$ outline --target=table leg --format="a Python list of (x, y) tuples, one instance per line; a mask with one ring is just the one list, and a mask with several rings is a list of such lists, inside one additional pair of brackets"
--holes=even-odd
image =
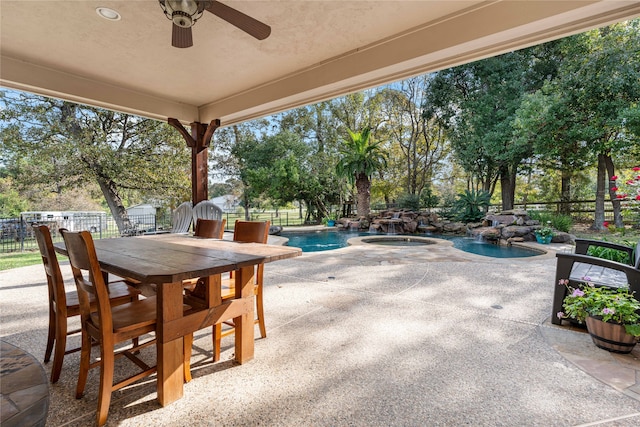
[[(235, 330), (235, 360), (241, 364), (254, 358), (254, 315), (255, 304), (251, 304), (251, 310), (240, 317), (234, 318)], [(254, 298), (254, 274), (255, 266), (248, 266), (236, 271), (235, 276), (235, 280), (236, 298)]]
[(182, 282), (160, 284), (157, 289), (157, 313), (158, 317), (157, 330), (157, 387), (158, 399), (161, 405), (165, 406), (183, 397), (183, 382), (184, 378), (183, 367), (183, 337), (167, 342), (163, 342), (164, 323), (182, 317), (183, 313), (182, 290)]

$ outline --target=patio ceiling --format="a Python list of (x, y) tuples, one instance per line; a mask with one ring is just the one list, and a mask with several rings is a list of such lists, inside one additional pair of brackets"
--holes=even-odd
[[(445, 68), (640, 16), (640, 1), (435, 1), (285, 1), (224, 1), (229, 5), (271, 26), (272, 32), (266, 40), (259, 41), (208, 12), (193, 27), (194, 46), (186, 49), (171, 48), (171, 22), (165, 18), (157, 0), (117, 1), (27, 1), (0, 0), (0, 85), (7, 87), (164, 120), (171, 117), (186, 123), (219, 120), (225, 126), (416, 75)], [(100, 6), (112, 8), (122, 15), (121, 21), (108, 21), (98, 16), (95, 9)]]

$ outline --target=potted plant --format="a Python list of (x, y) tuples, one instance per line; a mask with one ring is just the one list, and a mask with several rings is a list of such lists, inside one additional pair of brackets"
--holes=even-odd
[(549, 244), (555, 234), (553, 229), (550, 225), (550, 222), (547, 222), (547, 225), (539, 229), (534, 231), (536, 238), (537, 242), (543, 244)]
[(564, 312), (557, 313), (557, 317), (574, 319), (581, 323), (585, 323), (595, 345), (606, 350), (619, 353), (628, 353), (632, 351), (640, 336), (640, 303), (633, 295), (627, 287), (615, 288), (594, 285), (588, 282), (589, 278), (585, 278), (586, 282), (575, 288), (569, 287), (569, 281), (565, 279), (561, 280), (558, 285), (567, 287), (570, 293), (565, 297), (563, 306)]
[(336, 218), (336, 214), (332, 213), (330, 213), (327, 217), (323, 218), (323, 222), (326, 226), (331, 227), (335, 226)]

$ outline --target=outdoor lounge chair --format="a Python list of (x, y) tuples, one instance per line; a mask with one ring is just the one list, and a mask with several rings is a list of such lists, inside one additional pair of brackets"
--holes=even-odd
[(203, 200), (195, 205), (192, 212), (194, 228), (199, 218), (200, 219), (221, 220), (223, 216), (223, 212), (222, 209), (211, 201), (207, 200)]
[(173, 213), (172, 224), (172, 233), (187, 233), (191, 225), (192, 219), (192, 203), (189, 201), (183, 203), (179, 205)]
[[(582, 239), (576, 239), (576, 248), (574, 254), (566, 253), (556, 253), (557, 263), (552, 313), (552, 323), (560, 325), (562, 320), (557, 317), (557, 313), (563, 311), (563, 302), (567, 292), (566, 286), (558, 284), (561, 279), (569, 279), (569, 285), (573, 287), (585, 282), (584, 277), (588, 277), (590, 282), (597, 286), (604, 286), (615, 288), (628, 285), (631, 291), (635, 293), (636, 298), (640, 298), (640, 240), (635, 249), (624, 246), (602, 241)], [(601, 247), (619, 250), (628, 253), (629, 265), (587, 255), (589, 247)]]

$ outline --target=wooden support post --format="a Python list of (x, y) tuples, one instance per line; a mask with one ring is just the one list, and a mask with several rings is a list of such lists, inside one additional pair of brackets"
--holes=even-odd
[(175, 128), (181, 134), (192, 151), (191, 162), (192, 196), (192, 202), (194, 206), (199, 202), (208, 199), (208, 149), (215, 130), (221, 125), (219, 120), (213, 120), (207, 125), (197, 122), (190, 123), (191, 131), (190, 134), (177, 119), (169, 118), (168, 123)]

